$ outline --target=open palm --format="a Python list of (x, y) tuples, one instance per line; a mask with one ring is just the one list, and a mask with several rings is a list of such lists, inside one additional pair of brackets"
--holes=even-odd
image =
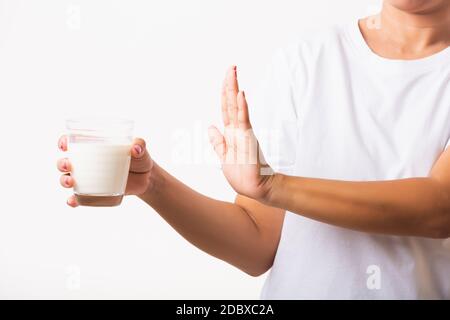
[(249, 117), (248, 107), (244, 92), (239, 90), (236, 67), (231, 67), (228, 71), (223, 84), (222, 93), (222, 115), (224, 126), (224, 133), (222, 134), (216, 127), (212, 126), (209, 129), (209, 133), (210, 141), (221, 161), (223, 173), (230, 184), (237, 193), (256, 199), (262, 199), (266, 196), (270, 189), (270, 182), (272, 178), (270, 167), (266, 164), (257, 140), (253, 132)]

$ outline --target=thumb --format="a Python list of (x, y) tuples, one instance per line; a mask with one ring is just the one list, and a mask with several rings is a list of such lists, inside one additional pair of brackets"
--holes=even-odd
[(211, 126), (208, 128), (208, 132), (209, 140), (220, 160), (223, 162), (226, 152), (226, 145), (225, 138), (215, 126)]
[(131, 150), (131, 158), (130, 171), (136, 173), (145, 173), (150, 171), (152, 165), (152, 161), (150, 156), (146, 148), (146, 144), (144, 140), (137, 137), (133, 142)]

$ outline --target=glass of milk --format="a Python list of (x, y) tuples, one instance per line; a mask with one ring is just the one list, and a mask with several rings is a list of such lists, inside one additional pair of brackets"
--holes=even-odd
[(131, 120), (115, 119), (80, 118), (67, 120), (66, 125), (68, 133), (68, 152), (71, 165), (71, 175), (74, 180), (74, 192), (79, 204), (83, 206), (115, 206), (120, 205), (125, 191), (130, 165), (132, 137), (134, 124)]

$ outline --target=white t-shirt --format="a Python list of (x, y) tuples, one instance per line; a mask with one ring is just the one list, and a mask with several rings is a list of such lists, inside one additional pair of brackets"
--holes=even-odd
[[(297, 176), (356, 181), (397, 179), (411, 177), (425, 177), (447, 145), (450, 135), (450, 47), (432, 56), (417, 60), (393, 60), (380, 57), (369, 49), (356, 22), (351, 25), (338, 27), (300, 42), (277, 53), (270, 68), (261, 101), (251, 109), (251, 119), (267, 160), (277, 171)], [(450, 298), (450, 240), (378, 235), (354, 231), (315, 221), (287, 211), (276, 257), (262, 292), (262, 299), (393, 299)]]

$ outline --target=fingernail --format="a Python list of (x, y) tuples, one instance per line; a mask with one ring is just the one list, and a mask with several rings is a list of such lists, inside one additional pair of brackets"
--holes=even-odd
[(65, 177), (64, 182), (66, 185), (69, 185), (70, 179), (69, 177)]
[(62, 166), (64, 170), (67, 170), (68, 165), (67, 164), (67, 160), (65, 160), (64, 159), (63, 164)]
[(137, 154), (141, 154), (142, 150), (142, 147), (140, 145), (136, 145), (135, 144), (134, 149)]
[(242, 95), (245, 99), (245, 93), (246, 92), (242, 91)]
[(66, 202), (69, 206), (73, 208), (74, 204), (74, 200), (72, 199), (68, 199)]

